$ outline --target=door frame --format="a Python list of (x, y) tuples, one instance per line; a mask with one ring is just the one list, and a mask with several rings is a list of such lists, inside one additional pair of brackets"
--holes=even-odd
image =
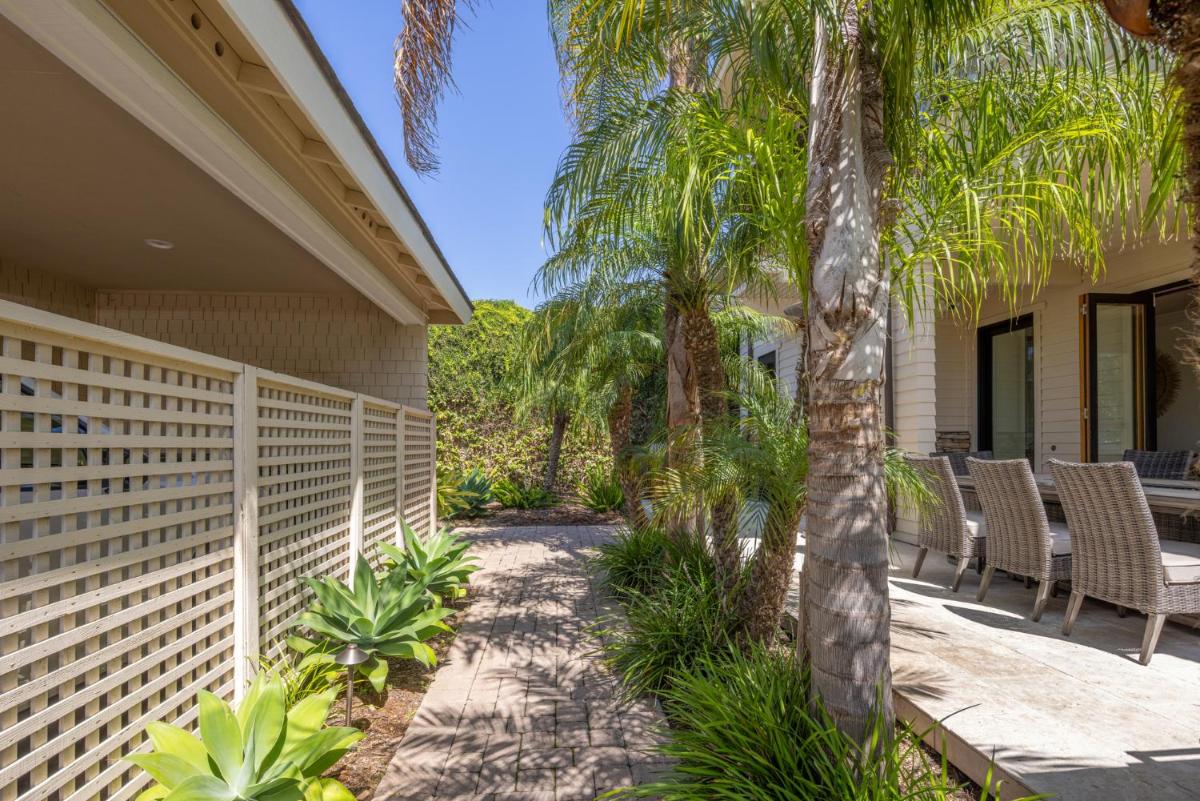
[(1157, 287), (1129, 293), (1088, 293), (1080, 297), (1080, 311), (1084, 333), (1084, 351), (1080, 358), (1084, 391), (1081, 397), (1081, 423), (1085, 433), (1081, 454), (1083, 462), (1094, 462), (1100, 449), (1100, 417), (1092, 412), (1096, 407), (1100, 389), (1096, 366), (1096, 307), (1103, 304), (1141, 306), (1141, 360), (1138, 378), (1141, 388), (1134, 387), (1134, 399), (1138, 417), (1134, 445), (1139, 450), (1152, 451), (1156, 448), (1158, 433), (1149, 412), (1154, 408), (1154, 297), (1166, 287)]
[(1036, 328), (1033, 311), (1019, 316), (982, 326), (977, 329), (976, 343), (977, 365), (977, 450), (993, 450), (992, 379), (992, 351), (990, 345), (991, 338), (997, 334), (1029, 329), (1035, 338), (1035, 350), (1033, 367), (1034, 375), (1034, 419), (1028, 422), (1033, 428), (1033, 453), (1030, 458), (1036, 458), (1038, 433), (1035, 419), (1041, 411), (1038, 407), (1037, 382)]

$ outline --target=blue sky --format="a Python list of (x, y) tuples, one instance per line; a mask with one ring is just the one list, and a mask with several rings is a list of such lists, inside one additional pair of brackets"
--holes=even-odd
[(441, 171), (432, 177), (416, 177), (404, 162), (400, 114), (391, 89), (392, 43), (402, 24), (401, 0), (295, 0), (303, 16), (436, 237), (449, 262), (472, 299), (507, 298), (530, 306), (538, 300), (529, 283), (545, 255), (542, 243), (542, 203), (559, 155), (570, 137), (561, 109), (558, 78), (542, 0), (508, 0), (482, 4), (459, 32), (454, 45), (454, 73), (459, 92), (447, 94), (439, 113)]

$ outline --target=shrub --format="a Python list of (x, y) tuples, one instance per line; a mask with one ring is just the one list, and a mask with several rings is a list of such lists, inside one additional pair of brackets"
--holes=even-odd
[(496, 482), (493, 486), (494, 498), (507, 508), (534, 509), (550, 507), (557, 503), (557, 498), (552, 494), (539, 485), (516, 478), (505, 478)]
[(457, 479), (457, 490), (465, 505), (459, 514), (464, 517), (477, 517), (485, 513), (485, 508), (494, 498), (493, 482), (484, 471), (479, 468), (475, 468)]
[(441, 530), (423, 541), (407, 524), (402, 524), (404, 549), (386, 543), (379, 546), (386, 557), (384, 567), (391, 571), (400, 571), (409, 581), (424, 585), (428, 591), (442, 599), (455, 599), (465, 595), (465, 587), (471, 574), (479, 569), (473, 557), (465, 555), (471, 544), (447, 529)]
[(624, 495), (621, 485), (611, 470), (601, 465), (594, 465), (589, 467), (582, 482), (578, 485), (577, 490), (582, 502), (587, 508), (601, 513), (615, 511), (621, 509), (624, 504)]
[[(332, 661), (333, 644), (326, 643), (314, 653), (302, 654), (293, 649), (288, 649), (286, 641), (266, 650), (269, 653), (279, 653), (276, 659), (265, 655), (259, 657), (258, 672), (272, 674), (279, 678), (284, 690), (285, 705), (289, 708), (306, 698), (323, 693), (330, 689), (340, 692), (344, 684), (345, 670)], [(329, 658), (325, 658), (326, 652), (330, 652)]]
[(899, 801), (905, 799), (944, 801), (957, 789), (949, 777), (945, 763), (934, 766), (921, 749), (918, 734), (904, 729), (893, 740), (876, 730), (874, 742), (885, 744), (866, 754), (840, 731), (820, 709), (813, 711), (806, 674), (798, 668), (791, 656), (757, 647), (743, 653), (734, 648), (700, 657), (692, 668), (680, 671), (662, 697), (672, 716), (671, 740), (659, 749), (676, 764), (664, 779), (621, 792), (625, 798), (660, 798), (664, 801), (742, 801), (749, 798), (764, 801)]
[(624, 625), (605, 632), (604, 652), (611, 665), (622, 678), (629, 696), (658, 693), (670, 686), (679, 671), (688, 669), (702, 657), (726, 646), (731, 619), (724, 605), (725, 595), (717, 579), (712, 561), (702, 544), (688, 543), (682, 546), (669, 545), (666, 556), (671, 569), (661, 571), (645, 591), (625, 590), (623, 597), (626, 603)]
[(288, 707), (280, 678), (268, 673), (259, 673), (235, 713), (225, 701), (204, 690), (198, 694), (199, 738), (182, 728), (159, 722), (148, 723), (147, 732), (153, 746), (153, 753), (128, 755), (125, 759), (141, 767), (157, 781), (139, 796), (138, 801), (167, 798), (195, 801), (228, 801), (232, 799), (275, 799), (279, 801), (299, 801), (306, 798), (324, 801), (353, 801), (353, 795), (338, 781), (321, 777), (363, 734), (353, 728), (324, 726), (338, 690), (332, 688)]
[(462, 478), (458, 474), (438, 466), (437, 470), (436, 497), (437, 513), (439, 518), (446, 519), (457, 517), (468, 509), (470, 505), (470, 499), (460, 486)]
[(313, 655), (315, 661), (332, 661), (337, 650), (329, 643), (354, 644), (371, 656), (358, 667), (358, 673), (367, 679), (376, 692), (382, 692), (388, 672), (386, 657), (414, 659), (431, 668), (436, 663), (436, 655), (426, 641), (450, 628), (442, 620), (453, 613), (428, 594), (424, 585), (410, 580), (400, 571), (392, 571), (379, 580), (364, 557), (360, 555), (356, 563), (352, 588), (333, 576), (320, 580), (305, 577), (306, 582), (317, 598), (299, 618), (297, 624), (317, 635), (316, 641), (297, 636), (289, 638), (288, 643), (303, 655)]
[(646, 526), (622, 528), (611, 541), (598, 546), (598, 554), (592, 559), (592, 565), (600, 570), (605, 586), (616, 595), (622, 596), (629, 592), (646, 594), (662, 579), (668, 547), (668, 542), (664, 532), (659, 528)]

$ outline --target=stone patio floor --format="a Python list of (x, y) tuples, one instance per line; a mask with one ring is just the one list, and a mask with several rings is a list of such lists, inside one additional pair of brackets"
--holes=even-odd
[(652, 702), (621, 703), (616, 678), (605, 668), (597, 652), (600, 643), (588, 630), (620, 608), (600, 591), (585, 567), (588, 552), (612, 533), (609, 527), (517, 527), (467, 530), (483, 568), (473, 577), (473, 600), (455, 639), (374, 796), (381, 801), (436, 798), (547, 801), (590, 800), (613, 789), (647, 781), (663, 769), (665, 761), (652, 750), (661, 739), (662, 714)]

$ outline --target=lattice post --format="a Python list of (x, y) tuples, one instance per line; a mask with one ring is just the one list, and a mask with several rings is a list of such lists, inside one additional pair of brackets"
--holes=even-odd
[(351, 505), (349, 527), (349, 554), (347, 582), (352, 580), (358, 556), (363, 549), (364, 535), (364, 444), (365, 436), (364, 413), (364, 397), (360, 394), (355, 394), (351, 409)]
[(436, 456), (437, 449), (436, 440), (436, 417), (431, 417), (429, 426), (430, 446), (429, 462), (430, 478), (430, 509), (429, 514), (430, 528), (428, 534), (432, 535), (438, 530), (437, 509), (437, 489)]
[(235, 505), (234, 560), (234, 698), (239, 701), (255, 671), (260, 650), (258, 508), (258, 396), (256, 367), (245, 366), (234, 382), (234, 501)]
[(397, 411), (397, 431), (396, 494), (396, 513), (395, 544), (399, 547), (403, 547), (404, 543), (402, 527), (405, 523), (404, 517), (405, 509), (406, 439), (405, 431), (407, 423), (405, 407), (401, 406)]

